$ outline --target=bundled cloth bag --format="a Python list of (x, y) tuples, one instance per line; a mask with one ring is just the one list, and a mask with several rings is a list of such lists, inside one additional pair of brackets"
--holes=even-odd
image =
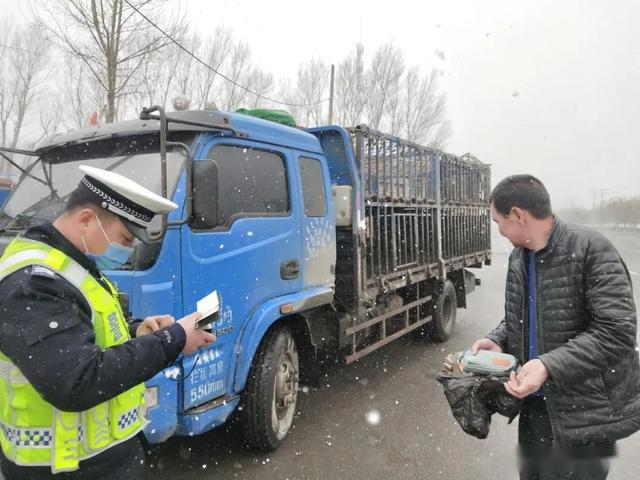
[(506, 392), (504, 385), (512, 371), (517, 371), (518, 361), (511, 355), (481, 350), (476, 355), (472, 355), (470, 351), (459, 352), (450, 354), (445, 361), (443, 370), (435, 378), (444, 386), (444, 393), (452, 411), (453, 416), (465, 432), (482, 440), (488, 436), (492, 414), (497, 413), (508, 418), (510, 424), (519, 413), (521, 406), (521, 401)]

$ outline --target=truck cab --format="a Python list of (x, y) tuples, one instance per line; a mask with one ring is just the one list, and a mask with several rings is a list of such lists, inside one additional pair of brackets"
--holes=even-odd
[[(278, 322), (294, 323), (295, 313), (333, 301), (335, 258), (335, 226), (329, 170), (319, 140), (309, 133), (245, 115), (203, 111), (173, 113), (174, 121), (163, 125), (155, 119), (129, 121), (57, 135), (47, 140), (36, 152), (38, 156), (13, 192), (0, 217), (3, 244), (32, 225), (53, 220), (63, 211), (66, 199), (82, 177), (78, 166), (84, 164), (115, 171), (140, 183), (159, 194), (164, 194), (180, 206), (166, 218), (164, 231), (159, 217), (152, 228), (159, 232), (151, 245), (138, 244), (128, 263), (121, 270), (106, 272), (120, 290), (132, 319), (167, 313), (179, 318), (195, 310), (197, 301), (215, 289), (220, 297), (220, 316), (212, 328), (218, 340), (209, 348), (187, 357), (182, 357), (147, 382), (146, 415), (150, 422), (145, 432), (151, 442), (160, 442), (175, 434), (194, 435), (223, 423), (239, 404), (256, 352), (267, 332)], [(279, 387), (270, 402), (279, 407), (276, 418), (286, 422), (275, 429), (286, 433), (292, 421), (300, 369), (295, 345), (308, 345), (303, 327), (294, 324), (288, 328), (283, 358), (274, 360), (282, 370), (270, 381)], [(166, 179), (162, 176), (160, 128), (166, 128)]]

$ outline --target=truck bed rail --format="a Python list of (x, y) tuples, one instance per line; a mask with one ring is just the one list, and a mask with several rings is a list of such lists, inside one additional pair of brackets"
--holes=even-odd
[(361, 171), (365, 209), (366, 233), (364, 245), (365, 260), (365, 281), (376, 280), (381, 276), (422, 265), (427, 266), (443, 261), (469, 263), (465, 259), (472, 256), (474, 265), (490, 250), (488, 198), (490, 193), (490, 167), (469, 154), (459, 157), (415, 144), (374, 130), (365, 125), (349, 129), (356, 159)]
[[(469, 154), (459, 157), (381, 133), (364, 125), (348, 129), (362, 185), (365, 228), (363, 232), (355, 228), (338, 229), (338, 266), (345, 270), (352, 267), (353, 277), (344, 276), (337, 295), (342, 302), (357, 312), (345, 334), (353, 336), (352, 349), (346, 360), (353, 361), (428, 322), (430, 295), (425, 282), (431, 279), (442, 282), (450, 275), (458, 274), (466, 267), (477, 267), (490, 262), (490, 215), (489, 211), (490, 167)], [(377, 315), (376, 304), (388, 295), (401, 295), (403, 305)], [(373, 342), (357, 342), (356, 335), (369, 335), (373, 332), (376, 338)]]

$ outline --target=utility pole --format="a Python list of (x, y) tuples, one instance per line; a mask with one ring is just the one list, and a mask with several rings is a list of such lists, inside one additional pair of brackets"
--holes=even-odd
[(329, 109), (329, 116), (328, 123), (329, 125), (333, 123), (333, 114), (334, 92), (334, 85), (335, 71), (335, 67), (332, 63), (331, 67), (330, 82), (330, 86)]

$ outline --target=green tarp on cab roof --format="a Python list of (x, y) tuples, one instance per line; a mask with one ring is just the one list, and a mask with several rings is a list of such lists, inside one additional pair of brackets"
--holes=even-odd
[(248, 109), (242, 108), (237, 110), (236, 109), (236, 113), (244, 114), (271, 121), (289, 126), (294, 127), (296, 126), (294, 118), (287, 112), (283, 110), (259, 109)]

